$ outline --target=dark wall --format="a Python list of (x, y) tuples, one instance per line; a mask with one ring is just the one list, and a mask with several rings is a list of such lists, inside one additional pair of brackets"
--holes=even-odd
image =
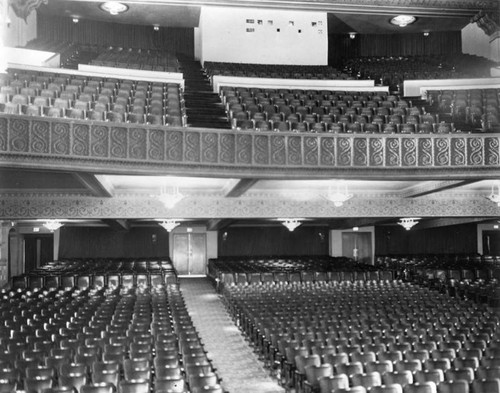
[(37, 37), (55, 41), (67, 41), (84, 44), (91, 44), (129, 48), (160, 49), (194, 56), (194, 28), (186, 28), (160, 27), (160, 31), (154, 31), (151, 26), (110, 23), (82, 19), (76, 24), (72, 22), (71, 18), (61, 18), (40, 14), (37, 21)]
[(328, 234), (329, 232), (327, 227), (310, 227), (300, 226), (292, 232), (288, 231), (285, 227), (252, 227), (232, 228), (225, 230), (219, 231), (218, 238), (218, 256), (247, 256), (270, 255), (328, 255), (329, 248), (328, 243)]
[(343, 58), (348, 58), (362, 56), (399, 56), (422, 55), (435, 55), (461, 53), (461, 31), (454, 31), (450, 32), (434, 32), (426, 37), (422, 33), (402, 34), (374, 34), (366, 35), (358, 34), (353, 40), (346, 34), (329, 35), (329, 59), (330, 64), (335, 64)]
[(419, 230), (416, 227), (409, 231), (399, 226), (376, 227), (375, 236), (375, 254), (380, 255), (403, 254), (473, 254), (477, 253), (477, 239), (476, 224), (459, 225)]
[(110, 228), (82, 227), (62, 227), (60, 230), (60, 242), (59, 259), (72, 258), (97, 258), (101, 257), (120, 258), (163, 257), (169, 255), (169, 234), (162, 228), (133, 228), (128, 231), (117, 231)]

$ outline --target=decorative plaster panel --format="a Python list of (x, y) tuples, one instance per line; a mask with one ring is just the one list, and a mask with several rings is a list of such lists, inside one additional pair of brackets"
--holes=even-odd
[(99, 198), (84, 196), (70, 196), (38, 194), (15, 195), (3, 195), (0, 201), (0, 219), (58, 218), (71, 219), (94, 218), (98, 219), (109, 218), (116, 219), (139, 218), (237, 218), (300, 217), (304, 218), (327, 217), (337, 218), (350, 217), (398, 217), (407, 216), (430, 217), (434, 216), (467, 217), (500, 217), (500, 208), (482, 196), (463, 195), (442, 197), (401, 198), (396, 196), (379, 195), (355, 197), (337, 209), (332, 203), (318, 197), (305, 201), (301, 199), (293, 200), (284, 198), (261, 195), (238, 198), (208, 197), (186, 197), (173, 210), (168, 210), (152, 197), (127, 195), (110, 198)]
[(351, 177), (373, 174), (375, 169), (386, 176), (389, 168), (397, 170), (400, 176), (405, 178), (415, 173), (415, 169), (425, 170), (431, 176), (452, 170), (454, 174), (470, 176), (487, 171), (497, 171), (500, 167), (500, 136), (493, 134), (437, 134), (423, 135), (331, 134), (258, 132), (188, 128), (161, 127), (43, 118), (0, 114), (0, 163), (7, 165), (19, 165), (43, 168), (71, 169), (143, 174), (178, 173), (189, 170), (190, 174), (230, 175), (253, 174), (262, 178), (282, 175), (287, 170), (287, 176), (330, 176), (348, 171)]

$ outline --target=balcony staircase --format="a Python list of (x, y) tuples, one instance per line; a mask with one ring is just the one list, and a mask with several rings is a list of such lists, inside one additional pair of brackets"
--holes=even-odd
[(187, 118), (187, 126), (192, 127), (230, 129), (231, 127), (226, 112), (225, 108), (218, 94), (214, 93), (209, 80), (198, 61), (186, 58), (179, 58), (180, 70), (183, 74), (185, 85), (183, 96)]

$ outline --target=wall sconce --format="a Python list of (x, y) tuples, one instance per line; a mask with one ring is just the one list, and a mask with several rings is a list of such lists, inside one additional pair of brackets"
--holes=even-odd
[(44, 224), (42, 225), (46, 228), (51, 232), (53, 232), (57, 230), (64, 225), (60, 220), (46, 220)]
[(79, 22), (79, 18), (75, 17), (72, 19), (72, 21), (75, 25), (76, 24)]
[(153, 27), (154, 31), (159, 31), (159, 25), (154, 25)]
[(429, 32), (425, 32), (423, 33), (424, 37), (427, 37), (431, 34)]
[(357, 34), (356, 32), (353, 32), (349, 33), (350, 40), (351, 39), (355, 39), (355, 38)]
[(180, 223), (174, 220), (163, 220), (159, 225), (163, 227), (167, 232), (170, 232), (175, 228), (180, 225)]
[(401, 218), (401, 220), (397, 223), (402, 226), (408, 231), (414, 226), (417, 224), (418, 224), (420, 218)]
[(294, 231), (297, 227), (301, 225), (301, 222), (297, 219), (288, 219), (282, 218), (284, 219), (278, 219), (283, 222), (282, 223), (290, 232)]

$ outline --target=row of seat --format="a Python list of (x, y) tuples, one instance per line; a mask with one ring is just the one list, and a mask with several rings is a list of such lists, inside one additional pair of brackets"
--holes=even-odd
[(433, 55), (411, 56), (361, 56), (353, 58), (344, 59), (342, 66), (344, 72), (355, 75), (360, 79), (374, 79), (375, 83), (390, 86), (391, 90), (401, 89), (401, 85), (405, 80), (416, 79), (438, 79), (488, 77), (490, 76), (490, 70), (494, 63), (482, 57), (460, 53), (453, 55)]
[(250, 119), (252, 120), (233, 120), (232, 124), (232, 128), (236, 130), (276, 131), (279, 132), (305, 132), (322, 133), (326, 132), (335, 133), (375, 133), (394, 134), (398, 133), (405, 134), (413, 134), (417, 133), (424, 134), (430, 134), (434, 133), (441, 134), (445, 134), (457, 132), (462, 132), (455, 128), (453, 123), (448, 123), (444, 122), (431, 124), (427, 123), (417, 124), (409, 123), (399, 124), (390, 122), (381, 124), (377, 123), (345, 122), (319, 122), (297, 121), (286, 121), (278, 120), (274, 121), (258, 120)]
[[(442, 391), (462, 392), (452, 382), (465, 380), (466, 392), (470, 385), (478, 392), (499, 392), (500, 382), (495, 382), (500, 376), (500, 340), (499, 317), (485, 306), (450, 297), (430, 289), (396, 281), (346, 282), (329, 282), (280, 284), (224, 286), (223, 293), (231, 313), (244, 333), (249, 337), (260, 354), (275, 369), (283, 384), (301, 391), (308, 387), (312, 391), (331, 392), (359, 385), (368, 390), (383, 384), (399, 384), (399, 391), (418, 392), (436, 391), (436, 387)], [(343, 379), (343, 386), (334, 386), (329, 383)], [(434, 386), (429, 390), (422, 390), (421, 384)]]
[(78, 393), (101, 393), (202, 392), (206, 391), (221, 393), (220, 379), (215, 371), (186, 309), (182, 295), (176, 284), (165, 285), (128, 287), (107, 287), (25, 290), (13, 291), (9, 302), (5, 299), (0, 305), (3, 326), (0, 326), (0, 389), (5, 392), (24, 390), (29, 393), (69, 392)]
[[(65, 260), (49, 262), (42, 266), (23, 275), (13, 276), (11, 284), (11, 288), (15, 290), (20, 289), (49, 289), (78, 287), (83, 290), (92, 287), (102, 288), (107, 286), (116, 288), (122, 286), (128, 288), (138, 286), (143, 287), (174, 283), (177, 283), (177, 275), (170, 258), (165, 258), (160, 260), (153, 259), (131, 260), (116, 259), (76, 260)], [(1, 291), (4, 296), (6, 291)]]
[[(40, 75), (33, 75), (30, 81), (23, 80), (23, 75), (13, 74), (4, 79), (5, 85), (0, 87), (0, 111), (4, 113), (54, 117), (64, 117), (76, 119), (180, 126), (186, 124), (185, 111), (179, 85), (143, 82), (89, 79), (85, 78), (66, 78), (65, 83), (50, 82), (35, 80)], [(52, 78), (50, 74), (44, 77)]]
[(500, 89), (471, 89), (467, 90), (460, 90), (456, 91), (446, 90), (429, 90), (427, 94), (429, 103), (435, 105), (442, 111), (451, 113), (454, 118), (469, 124), (481, 124), (483, 128), (491, 129), (496, 128), (500, 125), (500, 101), (499, 99)]
[[(415, 124), (426, 123), (434, 123), (439, 122), (439, 114), (425, 113), (422, 109), (417, 107), (409, 108), (395, 108), (379, 107), (375, 108), (363, 107), (327, 106), (311, 106), (303, 105), (297, 106), (285, 105), (263, 104), (256, 105), (252, 104), (228, 104), (227, 109), (232, 119), (245, 119), (268, 120), (280, 118), (282, 120), (306, 120), (309, 118), (317, 121), (320, 119), (326, 121), (331, 120), (331, 116), (341, 119), (345, 116), (348, 122), (356, 121), (365, 123), (370, 122), (375, 122), (384, 123), (391, 122), (400, 124), (405, 123), (411, 123)], [(277, 118), (276, 114), (281, 114)]]
[(332, 66), (314, 66), (294, 65), (272, 64), (235, 63), (222, 62), (204, 62), (204, 71), (210, 76), (219, 75), (253, 77), (277, 78), (312, 79), (347, 79), (352, 76), (342, 73)]
[(280, 99), (290, 101), (294, 100), (320, 102), (324, 100), (328, 100), (334, 102), (344, 102), (348, 104), (352, 102), (379, 102), (384, 101), (399, 102), (400, 96), (387, 93), (386, 91), (348, 91), (321, 89), (320, 90), (312, 89), (267, 88), (236, 86), (221, 86), (219, 93), (221, 97), (236, 97), (241, 100), (253, 98), (257, 103), (264, 99), (276, 100)]
[(355, 263), (350, 258), (321, 256), (313, 257), (304, 257), (299, 256), (282, 258), (276, 257), (246, 258), (222, 257), (209, 259), (208, 268), (208, 275), (217, 285), (220, 290), (223, 286), (259, 284), (265, 285), (271, 283), (289, 283), (363, 281), (393, 280), (397, 275), (396, 271), (388, 269), (378, 269), (371, 265)]
[(128, 112), (111, 110), (88, 110), (77, 108), (69, 108), (65, 109), (53, 106), (51, 107), (40, 106), (32, 104), (26, 106), (22, 106), (12, 103), (0, 104), (0, 113), (45, 117), (95, 121), (108, 121), (118, 123), (147, 124), (152, 125), (173, 126), (180, 127), (185, 126), (187, 117), (184, 115), (172, 115)]
[(176, 55), (170, 51), (149, 49), (145, 50), (138, 48), (106, 47), (108, 48), (97, 48), (98, 55), (89, 63), (94, 65), (101, 66), (137, 69), (166, 72), (179, 72), (179, 62)]

